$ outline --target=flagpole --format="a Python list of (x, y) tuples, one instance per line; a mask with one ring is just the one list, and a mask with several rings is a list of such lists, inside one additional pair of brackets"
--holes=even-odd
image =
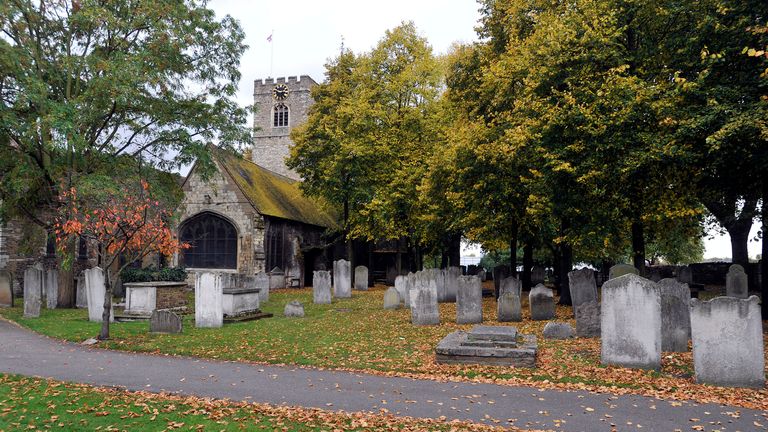
[(274, 30), (273, 29), (270, 35), (271, 56), (270, 69), (270, 77), (273, 77), (273, 73), (274, 55), (274, 43), (272, 40), (272, 38), (274, 34)]

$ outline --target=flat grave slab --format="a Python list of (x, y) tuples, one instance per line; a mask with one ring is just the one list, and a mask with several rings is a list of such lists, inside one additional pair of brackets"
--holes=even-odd
[(456, 331), (443, 338), (436, 347), (436, 362), (444, 364), (476, 364), (536, 368), (537, 343), (535, 335), (517, 335), (517, 328), (511, 327), (475, 326), (470, 332)]
[(470, 340), (504, 341), (509, 342), (516, 342), (518, 334), (516, 327), (510, 326), (493, 326), (475, 325), (467, 334), (467, 338)]

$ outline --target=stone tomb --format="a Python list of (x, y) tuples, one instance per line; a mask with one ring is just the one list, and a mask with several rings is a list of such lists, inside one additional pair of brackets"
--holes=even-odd
[(436, 325), (440, 323), (436, 282), (431, 271), (428, 270), (415, 273), (415, 282), (413, 290), (411, 292), (411, 316), (413, 325)]
[(331, 304), (332, 300), (331, 287), (331, 275), (329, 271), (313, 271), (313, 304)]
[(621, 276), (629, 274), (639, 275), (639, 271), (634, 266), (627, 264), (619, 264), (612, 266), (609, 270), (609, 280), (614, 279)]
[(459, 276), (457, 279), (458, 291), (456, 309), (457, 316), (456, 321), (459, 324), (482, 323), (482, 288), (480, 280), (475, 276)]
[(243, 317), (249, 315), (253, 315), (260, 314), (260, 289), (256, 285), (256, 276), (240, 274), (221, 274), (222, 284), (222, 307), (223, 315), (228, 318), (233, 317)]
[(351, 298), (351, 273), (350, 262), (342, 259), (333, 262), (333, 285), (334, 297), (339, 298)]
[(551, 289), (546, 287), (542, 284), (538, 284), (529, 292), (529, 303), (531, 318), (533, 320), (547, 320), (555, 318), (555, 306), (553, 293)]
[(43, 271), (35, 267), (28, 267), (24, 273), (23, 289), (24, 303), (24, 311), (23, 316), (26, 318), (36, 318), (40, 316), (40, 311), (42, 300), (42, 285)]
[(186, 290), (187, 286), (186, 282), (153, 281), (151, 282), (140, 282), (124, 283), (126, 294), (125, 300), (126, 304), (124, 313), (131, 315), (143, 315), (150, 316), (155, 309), (165, 309), (180, 308), (186, 305)]
[(744, 299), (748, 298), (748, 278), (742, 266), (737, 264), (735, 264), (730, 266), (726, 277), (726, 296)]
[(601, 323), (601, 360), (603, 364), (609, 364), (646, 369), (660, 369), (661, 353), (661, 298), (658, 284), (634, 274), (628, 274), (608, 281), (602, 286)]
[(690, 291), (687, 284), (679, 283), (675, 278), (665, 278), (658, 282), (661, 298), (661, 325), (662, 347), (663, 352), (688, 352), (688, 341), (690, 337), (690, 315), (689, 304), (691, 296)]
[(368, 286), (369, 272), (367, 266), (355, 266), (354, 283), (354, 290), (366, 291), (368, 290)]
[(278, 267), (274, 267), (268, 274), (269, 280), (269, 289), (272, 290), (286, 288), (286, 283), (285, 272)]
[(195, 326), (199, 328), (219, 328), (223, 326), (223, 286), (221, 274), (217, 273), (203, 272), (196, 274), (195, 285)]
[(153, 333), (177, 334), (182, 333), (182, 321), (181, 317), (171, 311), (163, 310), (154, 310), (152, 313), (149, 321), (150, 325), (150, 332)]
[(758, 296), (752, 296), (747, 299), (739, 299), (731, 297), (718, 297), (708, 301), (690, 300), (694, 368), (697, 382), (721, 386), (729, 386), (763, 388), (765, 383), (765, 364), (761, 312)]
[(13, 306), (13, 296), (12, 281), (10, 272), (4, 270), (0, 270), (0, 307), (9, 307)]
[(536, 364), (537, 345), (535, 335), (519, 335), (516, 328), (511, 326), (486, 326), (476, 325), (468, 332), (459, 331), (449, 334), (439, 342), (436, 348), (436, 363), (455, 364), (475, 364), (534, 368)]

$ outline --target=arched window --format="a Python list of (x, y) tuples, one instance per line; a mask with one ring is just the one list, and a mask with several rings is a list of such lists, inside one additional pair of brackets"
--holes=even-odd
[(289, 120), (289, 111), (286, 105), (282, 103), (275, 105), (273, 112), (273, 127), (287, 127)]
[(237, 269), (237, 255), (238, 237), (235, 227), (225, 219), (212, 213), (205, 212), (188, 219), (181, 227), (179, 235), (181, 242), (188, 243), (191, 247), (182, 251), (181, 258), (182, 265), (189, 268)]

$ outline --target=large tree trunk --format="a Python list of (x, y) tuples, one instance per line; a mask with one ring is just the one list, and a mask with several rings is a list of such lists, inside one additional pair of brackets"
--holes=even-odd
[(638, 270), (640, 275), (643, 276), (646, 274), (645, 269), (645, 247), (644, 228), (643, 224), (640, 220), (632, 221), (631, 227), (633, 260), (633, 266)]
[(768, 241), (766, 241), (768, 237), (768, 173), (764, 173), (762, 184), (762, 209), (761, 213), (762, 221), (762, 237), (760, 269), (761, 275), (761, 296), (762, 316), (763, 320), (768, 320)]
[(732, 224), (726, 228), (730, 237), (732, 259), (732, 263), (742, 265), (747, 270), (747, 265), (749, 261), (748, 250), (749, 233), (751, 229), (751, 221), (750, 224), (736, 223)]
[(517, 245), (518, 229), (517, 224), (515, 224), (512, 231), (510, 241), (510, 276), (517, 276)]
[(560, 248), (561, 250), (560, 263), (559, 267), (560, 279), (559, 296), (560, 294), (559, 304), (564, 305), (571, 305), (572, 303), (571, 295), (569, 285), (568, 273), (572, 270), (573, 264), (573, 250), (570, 244), (563, 243)]
[(749, 260), (748, 255), (748, 247), (749, 233), (753, 224), (753, 220), (756, 215), (757, 197), (748, 197), (744, 199), (744, 203), (739, 212), (736, 206), (737, 199), (733, 198), (729, 200), (724, 199), (720, 201), (714, 200), (702, 200), (702, 202), (710, 212), (726, 230), (730, 236), (732, 253), (732, 263), (744, 266), (746, 271)]
[(449, 265), (451, 266), (460, 267), (461, 251), (461, 233), (456, 233), (451, 236), (450, 241), (449, 250), (448, 248)]
[(531, 271), (534, 264), (533, 259), (533, 247), (530, 241), (527, 241), (524, 246), (523, 251), (523, 259), (522, 282), (522, 288), (527, 291), (532, 288), (531, 283)]

